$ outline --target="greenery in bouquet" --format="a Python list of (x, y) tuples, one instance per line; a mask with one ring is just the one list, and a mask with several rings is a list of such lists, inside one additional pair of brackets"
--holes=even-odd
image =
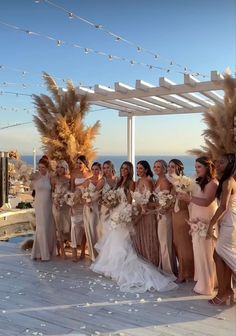
[(165, 212), (173, 208), (176, 200), (176, 197), (167, 190), (163, 190), (165, 191), (153, 192), (153, 196), (155, 197), (158, 207), (158, 212), (160, 213)]

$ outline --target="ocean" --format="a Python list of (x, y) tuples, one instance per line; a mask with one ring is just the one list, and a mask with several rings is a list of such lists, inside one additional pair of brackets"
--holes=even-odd
[[(156, 160), (159, 159), (165, 160), (168, 163), (171, 159), (176, 158), (177, 158), (183, 162), (185, 168), (184, 171), (185, 175), (189, 176), (193, 176), (195, 172), (195, 158), (190, 156), (180, 155), (173, 156), (167, 155), (169, 156), (159, 155), (153, 156), (141, 155), (137, 155), (135, 159), (136, 163), (141, 160), (147, 160), (152, 168)], [(111, 160), (114, 164), (116, 169), (117, 174), (119, 174), (119, 169), (123, 161), (127, 160), (127, 156), (123, 155), (118, 156), (110, 155), (105, 155), (101, 156), (97, 156), (96, 161), (102, 163), (107, 160)], [(33, 155), (22, 155), (21, 159), (27, 163), (28, 164), (33, 166)], [(42, 156), (37, 156), (37, 162), (41, 157)]]

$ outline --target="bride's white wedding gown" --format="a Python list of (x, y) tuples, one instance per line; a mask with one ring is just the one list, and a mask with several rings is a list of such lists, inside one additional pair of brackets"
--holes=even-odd
[[(119, 285), (121, 291), (125, 292), (142, 293), (149, 290), (166, 291), (177, 288), (177, 286), (169, 277), (162, 274), (156, 268), (139, 257), (134, 250), (130, 237), (130, 233), (127, 227), (117, 225), (116, 228), (111, 228), (105, 239), (101, 242), (99, 242), (99, 254), (94, 263), (92, 263), (91, 268), (93, 271), (111, 278)], [(127, 206), (127, 199), (125, 194), (123, 188), (118, 188), (121, 196), (121, 202), (117, 207), (113, 209), (113, 214), (122, 211), (123, 208)]]

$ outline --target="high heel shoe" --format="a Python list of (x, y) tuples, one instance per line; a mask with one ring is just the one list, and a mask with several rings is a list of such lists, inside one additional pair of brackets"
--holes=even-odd
[(230, 295), (223, 296), (222, 298), (221, 298), (217, 296), (216, 296), (212, 299), (208, 300), (208, 304), (209, 303), (213, 305), (223, 305), (230, 306), (234, 304), (234, 295), (232, 294)]

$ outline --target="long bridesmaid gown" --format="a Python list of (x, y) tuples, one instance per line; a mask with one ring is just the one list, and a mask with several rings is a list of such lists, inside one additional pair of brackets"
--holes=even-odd
[[(193, 233), (192, 238), (194, 258), (194, 280), (197, 282), (194, 288), (194, 291), (199, 294), (208, 295), (212, 295), (216, 284), (216, 271), (213, 256), (215, 245), (214, 238), (207, 239), (204, 237), (200, 237), (197, 233)], [(197, 205), (191, 202), (189, 207), (190, 215), (190, 219), (194, 219), (199, 218), (209, 222), (213, 216), (217, 208), (217, 203), (216, 198), (210, 205), (206, 207)], [(205, 193), (201, 189), (199, 185), (195, 184), (192, 196), (201, 198), (205, 198)]]
[(194, 275), (194, 262), (193, 253), (192, 238), (189, 233), (190, 228), (187, 222), (189, 218), (189, 213), (187, 205), (184, 201), (179, 201), (179, 211), (175, 212), (173, 209), (172, 214), (173, 238), (174, 247), (178, 263), (178, 277), (179, 281), (181, 281), (193, 279)]
[[(131, 237), (134, 247), (137, 253), (145, 259), (154, 265), (158, 267), (159, 265), (159, 248), (158, 231), (157, 220), (156, 216), (153, 212), (152, 214), (143, 214), (135, 225), (135, 233)], [(146, 190), (141, 190), (137, 184), (136, 191), (144, 194)]]
[[(98, 240), (97, 227), (99, 220), (99, 213), (98, 200), (93, 200), (90, 206), (84, 205), (83, 213), (84, 225), (84, 226), (87, 242), (90, 258), (94, 262), (97, 255), (97, 252), (95, 248), (95, 246)], [(94, 184), (90, 182), (88, 186), (88, 189), (93, 192), (95, 192), (96, 188)]]
[(216, 246), (216, 251), (218, 254), (225, 262), (230, 268), (235, 275), (236, 273), (236, 194), (231, 195), (228, 209), (220, 222), (220, 226), (219, 237)]
[[(70, 216), (70, 208), (65, 202), (62, 206), (58, 207), (53, 201), (53, 205), (52, 210), (55, 222), (57, 234), (57, 239), (61, 242), (59, 243), (63, 244), (65, 240), (69, 240), (70, 238), (71, 223)], [(69, 190), (70, 186), (70, 181), (63, 181), (63, 182), (56, 180), (55, 189), (55, 193), (65, 193)]]
[(48, 174), (45, 176), (43, 175), (39, 178), (33, 182), (33, 187), (36, 193), (35, 196), (35, 201), (34, 203), (36, 219), (36, 229), (32, 251), (31, 255), (31, 259), (41, 259), (42, 261), (46, 261), (50, 260), (53, 255), (56, 255), (56, 232), (55, 225), (52, 212), (52, 200), (50, 179)]
[[(77, 246), (81, 246), (82, 241), (85, 233), (84, 227), (83, 214), (83, 209), (84, 205), (82, 204), (76, 204), (76, 206), (72, 207), (71, 224), (71, 247), (73, 248), (77, 248)], [(75, 178), (75, 189), (80, 189), (82, 188), (82, 184), (85, 182), (86, 178)]]

